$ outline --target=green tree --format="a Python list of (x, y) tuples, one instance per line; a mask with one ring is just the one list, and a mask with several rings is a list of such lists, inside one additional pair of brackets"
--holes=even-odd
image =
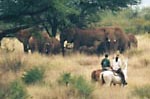
[[(141, 15), (141, 19), (142, 17), (145, 21), (143, 25), (144, 31), (145, 32), (146, 32), (150, 33), (150, 8), (143, 8), (141, 12), (140, 11)], [(141, 23), (141, 25), (142, 25), (142, 24)]]
[[(85, 27), (89, 24), (93, 22), (97, 22), (99, 19), (99, 13), (105, 10), (109, 9), (115, 11), (119, 10), (123, 8), (127, 8), (128, 6), (133, 5), (139, 4), (141, 0), (41, 0), (0, 0), (0, 22), (8, 26), (5, 26), (2, 30), (12, 29), (11, 33), (13, 33), (17, 31), (18, 30), (14, 31), (13, 28), (18, 28), (27, 27), (26, 26), (30, 27), (34, 25), (42, 25), (49, 33), (49, 29), (51, 29), (52, 34), (49, 35), (56, 36), (57, 29), (62, 29), (62, 28), (70, 26)], [(6, 35), (8, 32), (5, 31)], [(3, 34), (3, 32), (0, 33)]]

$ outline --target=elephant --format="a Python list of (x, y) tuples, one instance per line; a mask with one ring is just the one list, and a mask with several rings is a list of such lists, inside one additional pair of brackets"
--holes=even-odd
[(36, 35), (32, 35), (29, 39), (28, 41), (29, 43), (29, 47), (32, 53), (36, 51), (40, 52), (38, 53), (43, 53), (44, 44), (47, 43), (49, 43), (49, 39), (50, 39), (49, 35), (45, 32), (40, 33), (39, 34), (37, 33)]
[(65, 45), (64, 44), (65, 42), (70, 43), (74, 43), (74, 39), (76, 34), (76, 32), (74, 28), (66, 28), (62, 30), (61, 31), (60, 36), (60, 40), (62, 51), (63, 57), (65, 53), (65, 46), (64, 48)]
[(98, 47), (102, 48), (100, 49), (104, 51), (102, 52), (109, 52), (110, 53), (112, 51), (116, 51), (117, 49), (118, 44), (117, 43), (117, 39), (114, 33), (115, 33), (115, 29), (112, 27), (104, 27), (100, 28), (100, 29), (104, 30), (105, 34), (105, 41), (104, 39), (103, 44), (102, 42), (100, 46)]
[[(64, 47), (64, 42), (66, 41), (70, 43), (74, 43), (73, 50), (76, 51), (84, 48), (81, 47), (85, 46), (84, 47), (86, 46), (87, 48), (91, 47), (95, 47), (95, 42), (99, 42), (100, 43), (104, 41), (105, 37), (104, 32), (103, 30), (95, 29), (86, 29), (72, 28), (68, 29), (70, 28), (66, 29), (65, 29), (61, 32), (60, 36), (60, 40), (63, 56), (65, 52)], [(97, 45), (99, 45), (98, 43)]]
[(29, 42), (28, 42), (30, 37), (36, 33), (39, 32), (41, 32), (42, 28), (39, 26), (34, 26), (29, 28), (23, 29), (18, 31), (15, 35), (18, 40), (23, 43), (24, 52), (28, 53), (29, 49)]
[(38, 35), (32, 36), (29, 38), (29, 46), (31, 50), (32, 53), (36, 51), (40, 52), (38, 53), (52, 54), (56, 54), (60, 52), (61, 45), (60, 44), (59, 40), (55, 39), (57, 38), (51, 37), (49, 36), (47, 32), (43, 32), (41, 33), (37, 36)]
[(125, 52), (128, 48), (129, 50), (129, 45), (128, 47), (129, 43), (129, 39), (127, 35), (121, 28), (117, 27), (115, 29), (115, 35), (119, 44), (118, 47), (118, 49), (120, 52), (121, 53)]
[(126, 34), (128, 35), (130, 45), (129, 43), (129, 47), (137, 48), (138, 46), (138, 41), (136, 37), (134, 37), (136, 36), (130, 33)]
[[(65, 30), (61, 32), (60, 36), (60, 40), (62, 49), (63, 56), (64, 54), (64, 41), (66, 40), (71, 43), (73, 42), (74, 44), (73, 50), (78, 50), (82, 51), (89, 50), (90, 48), (98, 54), (102, 54), (107, 52), (108, 53), (114, 52), (119, 50), (122, 53), (128, 49), (129, 43), (129, 39), (126, 33), (119, 27), (113, 26), (109, 26), (111, 27), (103, 27), (92, 29), (81, 29), (77, 28), (65, 29)], [(95, 46), (95, 42), (100, 42), (96, 45)]]
[(19, 41), (23, 43), (24, 52), (26, 52), (27, 53), (29, 49), (29, 42), (28, 41), (32, 34), (31, 35), (32, 28), (29, 28), (21, 30), (16, 33), (16, 37)]
[(105, 53), (106, 52), (110, 52), (109, 53), (113, 52), (118, 51), (118, 50), (122, 53), (128, 49), (129, 47), (128, 48), (129, 43), (129, 39), (127, 35), (120, 27), (111, 26), (109, 27), (101, 27), (100, 29), (104, 30), (105, 34), (105, 40), (101, 43), (102, 44), (98, 46), (101, 47), (98, 49), (103, 49)]
[(44, 45), (44, 49), (43, 47), (44, 51), (44, 53), (49, 54), (57, 54), (61, 52), (61, 45), (59, 40), (53, 37), (51, 37), (48, 42), (47, 41)]
[(92, 46), (96, 47), (98, 45), (102, 42), (103, 42), (103, 41), (105, 38), (104, 31), (103, 30), (93, 29), (77, 29), (76, 32), (74, 43), (74, 49), (77, 50), (78, 50), (80, 46), (82, 46), (86, 45), (88, 47), (92, 47)]

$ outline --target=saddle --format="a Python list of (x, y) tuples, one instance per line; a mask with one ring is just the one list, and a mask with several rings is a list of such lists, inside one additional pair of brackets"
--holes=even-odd
[(112, 71), (115, 77), (116, 76), (120, 76), (120, 74), (113, 70)]
[(110, 70), (104, 69), (103, 68), (102, 72), (105, 71), (112, 71), (115, 77), (116, 76), (120, 76), (120, 74), (115, 71), (111, 69)]

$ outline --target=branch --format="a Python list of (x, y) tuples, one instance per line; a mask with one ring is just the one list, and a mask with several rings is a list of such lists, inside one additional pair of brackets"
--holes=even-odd
[(29, 26), (21, 26), (19, 27), (15, 27), (13, 28), (0, 31), (0, 40), (4, 37), (9, 37), (9, 35), (14, 34), (20, 30), (23, 29), (31, 27)]
[(20, 14), (7, 15), (2, 15), (0, 16), (0, 20), (6, 20), (11, 19), (22, 16), (35, 15), (46, 11), (51, 7), (49, 6), (46, 7), (42, 9), (40, 9), (36, 11), (22, 12), (18, 13)]

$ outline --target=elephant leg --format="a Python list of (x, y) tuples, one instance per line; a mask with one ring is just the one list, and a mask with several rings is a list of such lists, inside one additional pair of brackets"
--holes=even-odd
[(35, 50), (35, 46), (33, 45), (31, 46), (30, 47), (31, 52), (32, 54)]
[(38, 51), (39, 53), (43, 53), (43, 47), (40, 43), (40, 45), (38, 45)]
[(44, 44), (42, 51), (43, 53), (48, 55), (49, 53), (50, 55), (51, 50), (51, 46), (49, 42), (48, 42)]
[(27, 53), (28, 53), (29, 47), (29, 45), (24, 43), (23, 45), (24, 49), (24, 52)]
[(30, 48), (32, 53), (35, 53), (33, 52), (38, 51), (38, 45), (36, 44), (32, 44)]
[(74, 43), (73, 51), (75, 52), (75, 51), (79, 50), (79, 49), (81, 45), (80, 46), (80, 41), (77, 41), (77, 39)]
[(65, 50), (64, 45), (64, 41), (59, 42), (61, 43), (62, 55), (65, 56)]

